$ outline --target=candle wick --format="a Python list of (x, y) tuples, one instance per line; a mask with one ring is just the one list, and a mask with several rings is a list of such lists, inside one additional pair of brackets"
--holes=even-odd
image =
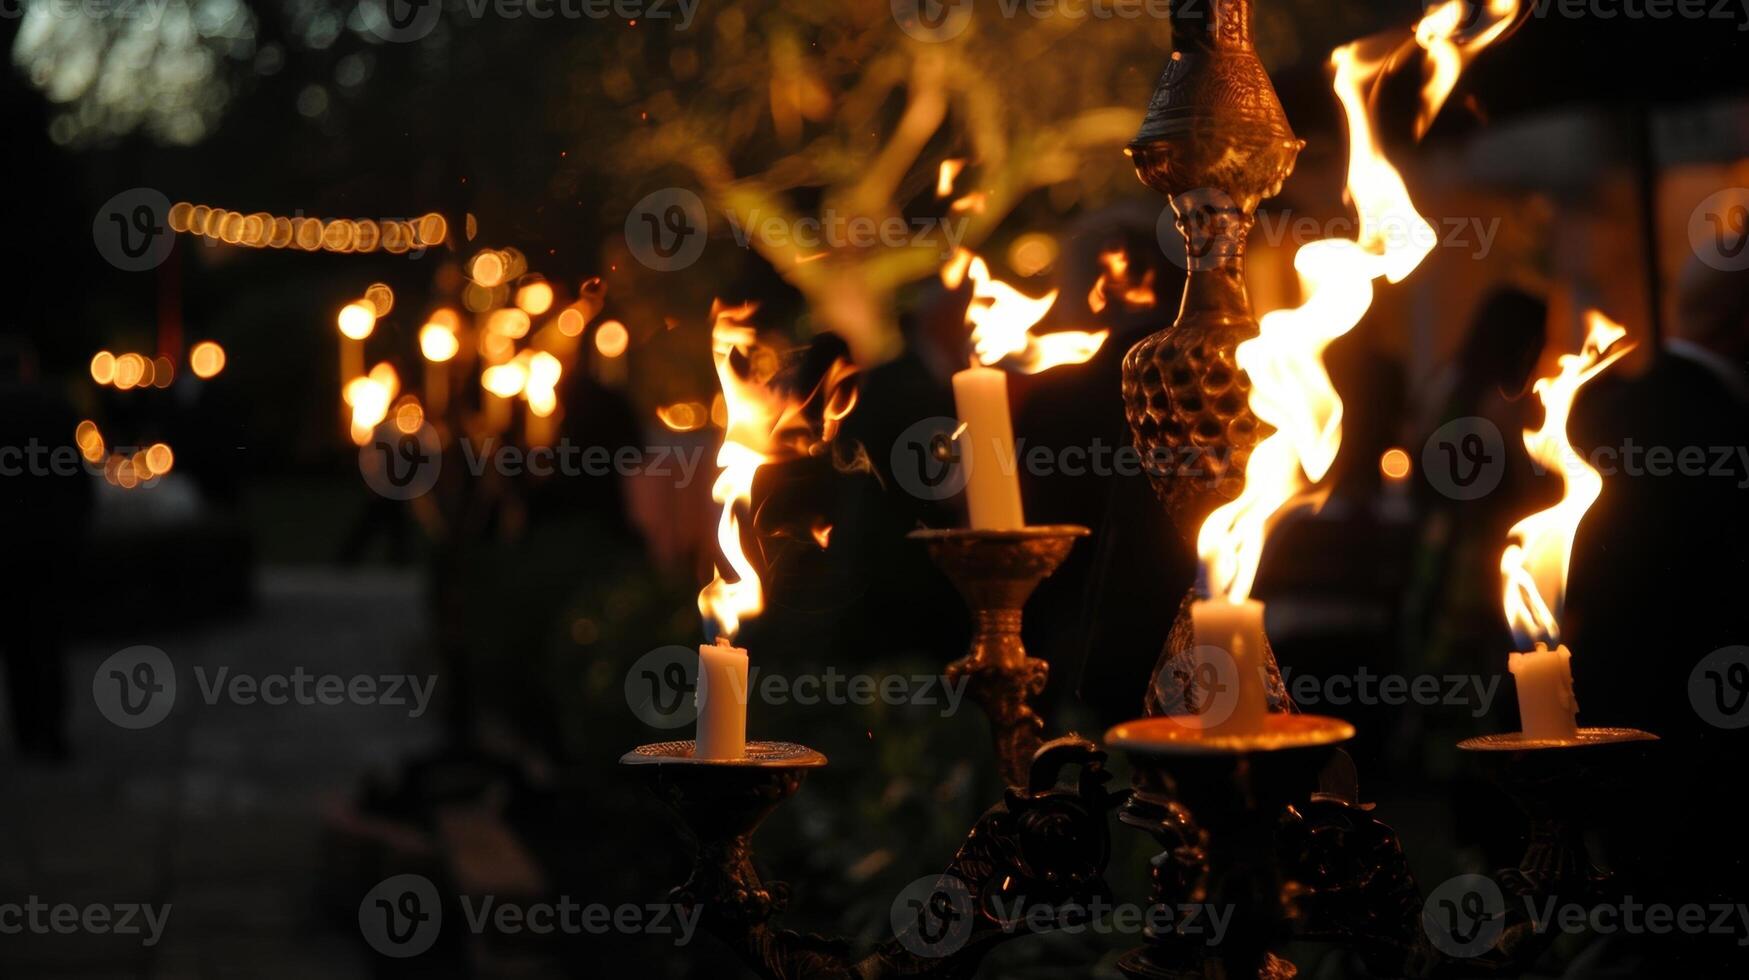
[(732, 642), (730, 638), (719, 633), (715, 641), (716, 646), (724, 648), (728, 648), (732, 646)]
[(981, 364), (976, 354), (974, 353), (968, 355), (968, 365), (970, 369), (980, 368)]

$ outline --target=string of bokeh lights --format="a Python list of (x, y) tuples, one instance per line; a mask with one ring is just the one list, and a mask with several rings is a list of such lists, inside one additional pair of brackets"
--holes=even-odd
[[(599, 277), (582, 282), (573, 299), (562, 301), (551, 282), (529, 268), (527, 257), (517, 248), (484, 248), (465, 263), (465, 281), (455, 304), (433, 308), (417, 331), (418, 352), (425, 365), (423, 383), (407, 391), (392, 360), (381, 360), (365, 370), (365, 343), (396, 303), (393, 289), (376, 282), (335, 316), (341, 343), (340, 393), (350, 441), (364, 446), (387, 419), (403, 432), (413, 433), (426, 423), (427, 410), (442, 416), (457, 355), (468, 350), (482, 398), (480, 409), (465, 421), (469, 428), (501, 433), (513, 426), (512, 406), (524, 405), (523, 437), (531, 443), (549, 440), (560, 413), (559, 380), (574, 364), (583, 335), (603, 307), (605, 286)], [(363, 254), (380, 251), (399, 254), (450, 244), (449, 222), (435, 211), (414, 219), (334, 219), (241, 212), (184, 201), (172, 206), (166, 218), (172, 231), (238, 247)], [(169, 446), (159, 442), (133, 453), (111, 451), (95, 421), (87, 419), (78, 426), (77, 441), (82, 455), (93, 465), (102, 462), (107, 482), (126, 489), (148, 486), (170, 471), (175, 459)], [(171, 387), (177, 371), (171, 357), (101, 350), (90, 361), (90, 376), (97, 385), (121, 391)], [(595, 325), (592, 340), (601, 362), (616, 363), (630, 347), (630, 333), (622, 323), (608, 318)], [(188, 370), (205, 381), (223, 371), (227, 353), (210, 339), (188, 349)], [(708, 423), (719, 407), (684, 404), (658, 414), (670, 428), (681, 432)], [(467, 215), (467, 239), (476, 235), (473, 215)]]
[(170, 208), (167, 218), (171, 231), (205, 237), (210, 241), (245, 247), (350, 253), (369, 253), (381, 250), (394, 254), (444, 245), (449, 238), (448, 222), (443, 215), (433, 212), (412, 220), (394, 218), (372, 219), (321, 219), (312, 217), (275, 215), (265, 212), (245, 213), (180, 201)]
[[(102, 465), (102, 475), (107, 483), (125, 490), (149, 485), (173, 470), (175, 453), (167, 443), (157, 442), (132, 452), (112, 451), (95, 420), (84, 419), (76, 427), (75, 440), (81, 455), (92, 466)], [(175, 365), (171, 358), (162, 355), (154, 357), (132, 352), (118, 354), (101, 349), (90, 359), (89, 372), (94, 383), (121, 391), (170, 388), (175, 376)], [(194, 376), (204, 381), (217, 376), (225, 368), (226, 356), (223, 346), (209, 340), (196, 343), (188, 351), (188, 368)]]

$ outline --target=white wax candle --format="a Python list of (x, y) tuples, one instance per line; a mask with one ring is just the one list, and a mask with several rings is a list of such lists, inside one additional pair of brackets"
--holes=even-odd
[(1509, 655), (1509, 670), (1514, 675), (1523, 732), (1529, 737), (1536, 739), (1569, 739), (1576, 735), (1577, 705), (1573, 690), (1569, 649), (1562, 644), (1552, 651), (1539, 642), (1535, 651), (1526, 653), (1514, 652)]
[(1196, 599), (1191, 606), (1194, 642), (1198, 661), (1204, 723), (1209, 730), (1224, 733), (1246, 733), (1262, 731), (1269, 710), (1264, 678), (1264, 603), (1250, 598), (1234, 604), (1222, 598)]
[(720, 638), (717, 643), (699, 646), (700, 660), (696, 698), (697, 716), (695, 758), (730, 760), (744, 758), (748, 687), (749, 658), (746, 649), (732, 647), (726, 639)]
[(988, 367), (974, 366), (956, 373), (952, 379), (958, 418), (964, 427), (956, 443), (969, 476), (966, 490), (970, 527), (978, 530), (1011, 530), (1025, 527), (1018, 478), (1005, 372)]

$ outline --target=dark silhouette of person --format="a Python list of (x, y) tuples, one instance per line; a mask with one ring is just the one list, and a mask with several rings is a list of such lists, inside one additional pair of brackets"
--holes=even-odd
[[(1678, 313), (1671, 335), (1653, 352), (1648, 370), (1637, 376), (1606, 374), (1582, 391), (1572, 417), (1573, 440), (1603, 475), (1603, 491), (1581, 525), (1574, 549), (1565, 624), (1573, 656), (1580, 724), (1639, 727), (1661, 736), (1623, 791), (1649, 805), (1606, 808), (1618, 839), (1628, 842), (1620, 861), (1638, 880), (1654, 882), (1671, 902), (1743, 902), (1749, 854), (1734, 793), (1749, 735), (1749, 698), (1749, 603), (1743, 602), (1749, 562), (1749, 273), (1720, 271), (1693, 260), (1679, 280)], [(1709, 937), (1668, 954), (1704, 973), (1729, 960), (1741, 968), (1744, 951), (1731, 937)]]
[(40, 382), (33, 348), (24, 340), (0, 336), (0, 541), (4, 541), (7, 574), (0, 585), (0, 648), (6, 667), (12, 725), (20, 752), (29, 757), (58, 761), (68, 753), (66, 726), (67, 686), (63, 661), (63, 629), (76, 596), (78, 566), (94, 502), (91, 479), (74, 442), (78, 419), (64, 398)]

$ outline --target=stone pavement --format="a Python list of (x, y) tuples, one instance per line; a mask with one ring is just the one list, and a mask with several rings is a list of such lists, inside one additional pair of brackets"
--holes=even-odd
[[(73, 759), (61, 768), (19, 763), (5, 734), (0, 749), (0, 978), (345, 978), (369, 976), (370, 956), (354, 924), (325, 917), (317, 903), (322, 807), (350, 797), (361, 775), (428, 748), (438, 740), (437, 705), (413, 719), (411, 705), (292, 703), (273, 705), (222, 694), (211, 704), (207, 692), (221, 668), (259, 680), (275, 675), (415, 675), (425, 684), (433, 667), (420, 656), (421, 594), (412, 574), (313, 568), (262, 570), (256, 607), (245, 617), (179, 633), (106, 627), (115, 640), (80, 643), (68, 656)], [(127, 730), (107, 720), (93, 693), (93, 678), (109, 656), (138, 643), (160, 648), (170, 659), (176, 682), (174, 705), (165, 720), (145, 729)], [(32, 895), (48, 906), (76, 906), (80, 915), (121, 917), (127, 905), (171, 906), (158, 941), (75, 925), (41, 909), (21, 932), (10, 930)]]

